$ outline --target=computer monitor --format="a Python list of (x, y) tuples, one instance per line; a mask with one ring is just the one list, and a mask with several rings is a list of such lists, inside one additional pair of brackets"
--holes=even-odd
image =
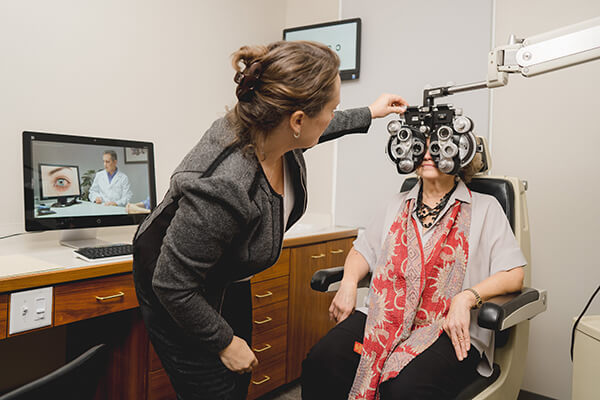
[[(156, 205), (155, 177), (153, 144), (149, 142), (79, 136), (63, 134), (25, 131), (23, 135), (23, 163), (25, 231), (66, 230), (139, 224)], [(88, 230), (68, 231), (62, 241), (75, 240), (91, 240), (87, 245), (94, 244)], [(72, 247), (82, 247), (81, 242)]]
[(342, 80), (351, 80), (358, 79), (360, 74), (361, 21), (360, 17), (344, 20), (311, 25), (284, 29), (283, 34), (283, 39), (289, 41), (303, 40), (319, 42), (326, 45), (336, 52), (340, 58), (340, 76)]

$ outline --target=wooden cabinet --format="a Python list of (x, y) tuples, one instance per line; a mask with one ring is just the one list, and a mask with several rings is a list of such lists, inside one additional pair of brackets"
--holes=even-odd
[(165, 371), (164, 370), (162, 364), (151, 343), (148, 343), (149, 348), (148, 357), (148, 389), (147, 400), (176, 400), (176, 394)]
[(256, 355), (260, 365), (253, 371), (247, 399), (252, 400), (286, 383), (287, 328), (288, 324), (288, 304), (290, 253), (290, 249), (283, 249), (280, 258), (274, 266), (254, 276), (251, 281), (253, 309), (253, 323), (252, 348)]
[[(124, 262), (6, 279), (0, 281), (0, 340), (7, 338), (9, 297), (11, 292), (45, 286), (54, 286), (53, 326), (41, 329), (63, 329), (62, 339), (66, 346), (66, 360), (72, 359), (98, 343), (108, 343), (111, 349), (106, 368), (102, 373), (96, 399), (127, 399), (174, 400), (176, 396), (162, 365), (151, 344), (139, 310), (131, 272), (131, 263)], [(310, 349), (334, 324), (328, 320), (328, 310), (333, 294), (323, 294), (310, 289), (310, 280), (315, 270), (343, 264), (357, 231), (353, 230), (339, 231), (286, 239), (280, 258), (274, 266), (254, 276), (251, 281), (253, 309), (253, 329), (252, 346), (260, 365), (253, 371), (247, 399), (253, 400), (300, 376), (301, 363)]]
[(329, 320), (328, 310), (335, 293), (323, 293), (314, 291), (310, 286), (311, 278), (314, 272), (320, 269), (343, 265), (348, 252), (351, 249), (354, 237), (342, 239), (292, 248), (291, 255), (288, 337), (288, 343), (293, 344), (288, 347), (287, 358), (287, 382), (300, 378), (301, 370), (301, 364), (309, 351), (319, 339), (325, 335), (335, 324)]
[(0, 339), (5, 338), (7, 333), (8, 319), (8, 295), (0, 294)]

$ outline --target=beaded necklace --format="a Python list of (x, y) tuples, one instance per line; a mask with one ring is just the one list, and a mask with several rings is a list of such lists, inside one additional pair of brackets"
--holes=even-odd
[[(423, 195), (423, 185), (421, 184), (418, 195), (417, 202), (416, 213), (424, 228), (430, 228), (441, 212), (445, 207), (452, 194), (455, 190), (458, 184), (458, 181), (456, 181), (452, 189), (442, 197), (438, 203), (432, 208), (423, 203), (422, 199)], [(424, 220), (431, 215), (432, 219), (430, 223), (425, 223)]]

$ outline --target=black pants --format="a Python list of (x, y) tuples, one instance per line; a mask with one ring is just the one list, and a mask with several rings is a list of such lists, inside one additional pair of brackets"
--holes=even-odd
[[(168, 375), (179, 400), (241, 400), (246, 398), (251, 374), (238, 374), (231, 371), (224, 366), (217, 354), (206, 352), (194, 337), (185, 333), (172, 319), (140, 275), (143, 269), (134, 267), (134, 275), (140, 308), (150, 339)], [(222, 315), (232, 328), (235, 335), (242, 338), (251, 346), (252, 321), (250, 281), (232, 284), (228, 287), (222, 309)]]
[[(468, 353), (468, 357), (462, 361), (458, 361), (450, 339), (444, 332), (438, 340), (403, 368), (398, 376), (381, 384), (379, 391), (382, 400), (403, 399), (430, 399), (434, 400), (452, 399), (463, 389), (477, 377), (476, 367), (480, 360), (479, 352), (472, 346)], [(353, 351), (354, 343), (363, 341), (366, 316), (360, 312), (356, 312), (336, 326), (312, 348), (302, 366), (302, 398), (306, 400), (344, 400), (348, 397), (361, 356)]]

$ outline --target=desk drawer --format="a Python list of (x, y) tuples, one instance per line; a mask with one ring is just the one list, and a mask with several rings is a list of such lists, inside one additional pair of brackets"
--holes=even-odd
[(289, 278), (286, 274), (286, 276), (257, 283), (252, 283), (251, 290), (252, 288), (252, 298), (253, 308), (264, 306), (281, 301), (287, 300), (288, 296)]
[(2, 339), (6, 337), (7, 330), (8, 310), (8, 295), (0, 295), (0, 339)]
[(268, 331), (262, 333), (258, 335), (253, 335), (252, 342), (252, 348), (260, 364), (266, 363), (271, 361), (281, 353), (285, 355), (287, 351), (287, 324), (285, 324)]
[(266, 280), (271, 279), (289, 274), (290, 256), (290, 249), (283, 249), (280, 255), (280, 257), (274, 265), (259, 273), (254, 276), (251, 280), (252, 284)]
[(253, 371), (247, 398), (251, 400), (256, 398), (277, 388), (285, 383), (285, 354), (278, 354), (276, 357), (266, 362), (259, 364), (256, 370)]
[(258, 308), (253, 310), (253, 335), (257, 337), (267, 331), (283, 325), (287, 325), (287, 318), (288, 302), (286, 301), (276, 303)]
[(158, 370), (164, 368), (161, 362), (159, 357), (156, 352), (151, 342), (148, 342), (149, 348), (149, 370), (152, 371)]
[(55, 326), (60, 325), (134, 308), (138, 306), (132, 275), (124, 274), (59, 285), (55, 286), (54, 303)]

